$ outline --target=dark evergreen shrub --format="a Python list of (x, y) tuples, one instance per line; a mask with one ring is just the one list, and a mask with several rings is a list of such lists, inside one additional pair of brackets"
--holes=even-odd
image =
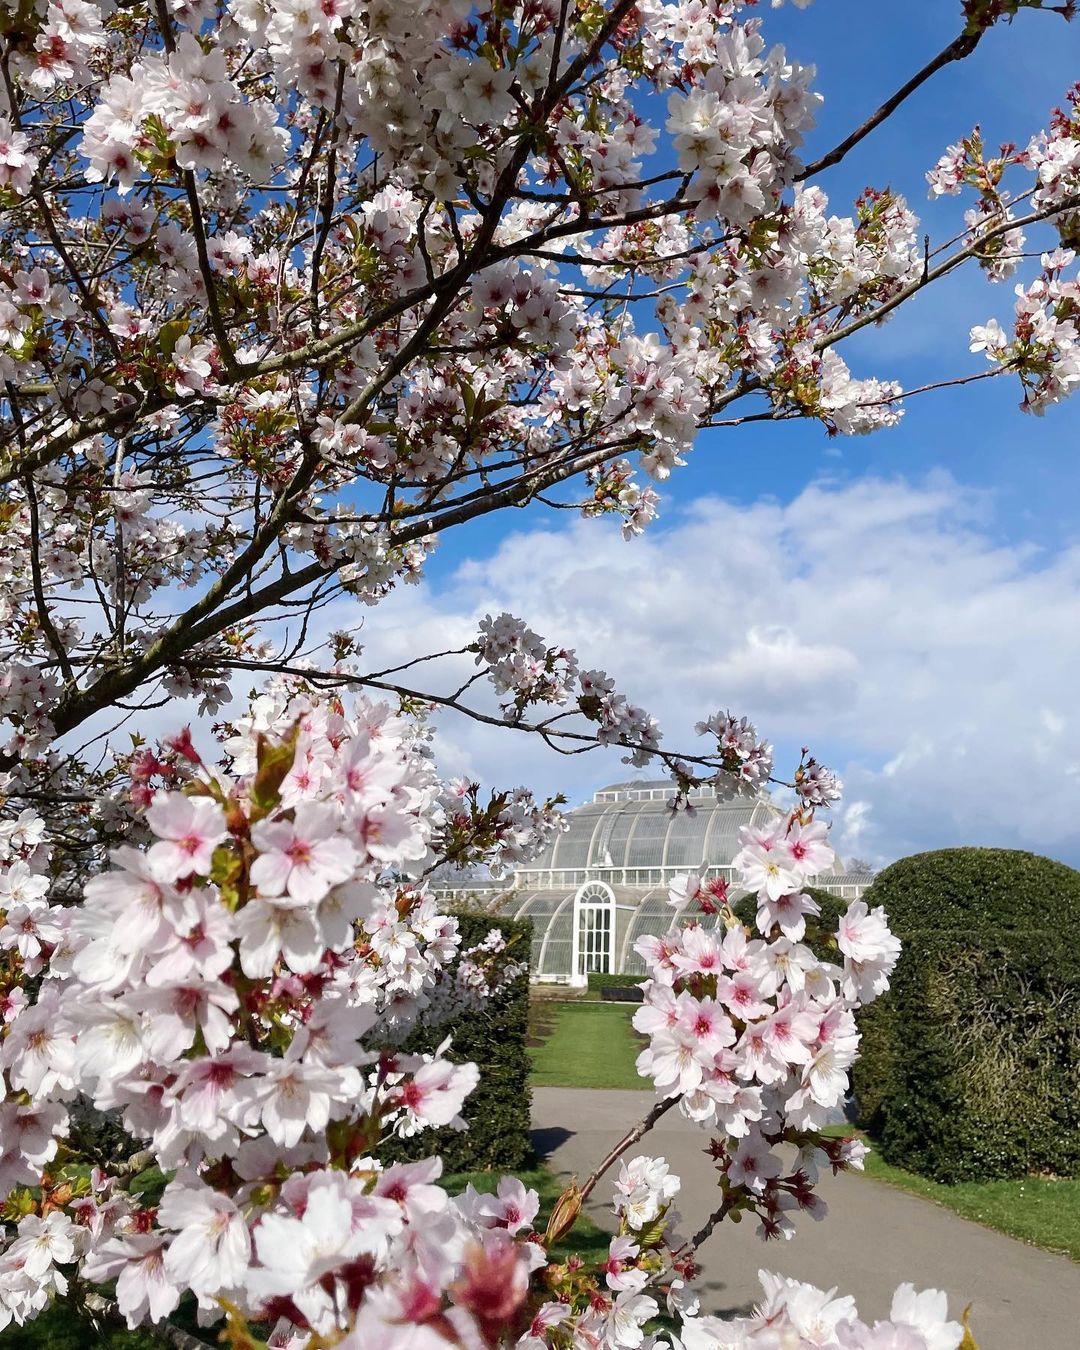
[[(803, 940), (819, 958), (834, 961), (841, 960), (834, 938), (840, 919), (846, 912), (851, 902), (818, 888), (804, 886), (803, 891), (819, 905), (820, 915), (807, 915), (807, 931)], [(756, 926), (757, 903), (755, 895), (746, 895), (733, 905), (736, 916), (751, 929), (754, 936), (761, 936)]]
[[(531, 1160), (530, 1130), (531, 1096), (528, 1081), (530, 1063), (526, 1048), (529, 995), (528, 975), (521, 976), (499, 995), (482, 1002), (477, 1010), (457, 1017), (444, 1026), (417, 1028), (402, 1047), (410, 1053), (433, 1052), (449, 1034), (453, 1036), (449, 1059), (474, 1062), (480, 1067), (480, 1084), (466, 1100), (463, 1115), (469, 1126), (468, 1131), (429, 1130), (380, 1150), (380, 1156), (411, 1160), (441, 1153), (447, 1172), (519, 1168)], [(506, 936), (512, 959), (528, 961), (532, 931), (531, 920), (462, 912), (458, 916), (464, 950), (483, 941), (492, 928), (497, 928)]]
[(864, 898), (870, 906), (883, 905), (904, 947), (888, 993), (860, 1014), (861, 1055), (853, 1074), (861, 1121), (877, 1139), (884, 1159), (942, 1182), (1047, 1174), (1080, 1175), (1080, 972), (1076, 937), (1080, 923), (1080, 874), (1065, 865), (1021, 851), (965, 847), (921, 854), (900, 861), (881, 872)]

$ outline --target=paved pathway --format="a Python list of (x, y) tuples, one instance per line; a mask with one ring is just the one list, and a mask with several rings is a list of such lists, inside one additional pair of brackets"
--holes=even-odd
[[(704, 1311), (725, 1314), (748, 1311), (758, 1295), (757, 1270), (763, 1266), (825, 1288), (835, 1284), (855, 1296), (863, 1317), (885, 1317), (893, 1288), (908, 1279), (918, 1288), (945, 1288), (954, 1315), (972, 1302), (972, 1327), (981, 1350), (1080, 1350), (1080, 1265), (974, 1224), (933, 1203), (862, 1176), (824, 1177), (819, 1190), (830, 1209), (821, 1226), (801, 1215), (793, 1240), (765, 1245), (754, 1235), (754, 1224), (723, 1224), (702, 1250), (704, 1273), (698, 1282)], [(647, 1092), (539, 1088), (533, 1092), (534, 1143), (556, 1172), (584, 1177), (625, 1130), (644, 1116), (655, 1099)], [(706, 1134), (672, 1111), (628, 1156), (641, 1153), (665, 1156), (684, 1183), (676, 1203), (684, 1217), (682, 1232), (695, 1232), (716, 1204), (711, 1162), (702, 1153)], [(588, 1208), (600, 1225), (613, 1228), (609, 1189), (601, 1181)]]

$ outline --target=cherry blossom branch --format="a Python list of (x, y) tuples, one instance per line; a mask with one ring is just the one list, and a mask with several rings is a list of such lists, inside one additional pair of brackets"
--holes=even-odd
[[(344, 60), (339, 59), (335, 88), (334, 106), (331, 116), (331, 141), (326, 160), (325, 185), (320, 206), (321, 221), (312, 251), (309, 302), (312, 331), (317, 339), (320, 332), (321, 320), (319, 308), (319, 281), (323, 255), (333, 222), (334, 194), (337, 169), (337, 157), (340, 134), (340, 117), (344, 88), (346, 66)], [(418, 235), (422, 238), (423, 230), (422, 224)]]
[(724, 1201), (709, 1217), (697, 1232), (678, 1249), (678, 1256), (680, 1260), (697, 1252), (700, 1248), (711, 1236), (715, 1229), (735, 1207), (731, 1196), (725, 1196)]
[(892, 297), (877, 307), (833, 332), (823, 335), (814, 341), (814, 350), (823, 351), (866, 327), (879, 322), (890, 313), (929, 285), (967, 261), (983, 252), (987, 243), (1014, 230), (1049, 219), (1080, 206), (1080, 192), (1027, 215), (1003, 223), (979, 234), (968, 246), (951, 255), (933, 268), (926, 269), (918, 279), (902, 288)]
[(624, 1153), (647, 1134), (662, 1117), (677, 1104), (677, 1097), (670, 1097), (656, 1102), (644, 1118), (640, 1121), (617, 1142), (594, 1169), (580, 1189), (580, 1198), (583, 1203), (601, 1179)]
[(44, 591), (40, 559), (40, 530), (37, 498), (32, 477), (29, 473), (24, 480), (29, 516), (31, 546), (30, 551), (30, 564), (33, 590), (40, 625), (68, 685), (74, 685), (74, 673), (65, 647), (53, 622)]
[[(130, 665), (112, 668), (87, 689), (73, 691), (56, 707), (52, 720), (58, 736), (73, 729), (92, 714), (135, 691), (145, 679), (191, 647), (325, 577), (335, 569), (318, 563), (285, 576), (220, 611), (214, 608), (273, 543), (295, 500), (314, 473), (314, 462), (309, 460), (308, 467), (298, 472), (244, 552), (214, 582), (205, 595), (160, 636)], [(474, 501), (402, 529), (393, 536), (398, 546), (422, 539), (436, 531), (530, 499), (541, 484), (547, 487), (611, 457), (619, 448), (618, 444), (590, 452), (571, 465), (544, 471), (541, 477), (530, 475)], [(0, 768), (14, 761), (0, 754)]]
[(929, 392), (935, 392), (947, 388), (960, 387), (990, 379), (997, 378), (1008, 373), (1005, 368), (1000, 367), (992, 369), (928, 383), (903, 390), (885, 399), (860, 401), (859, 406), (878, 406), (899, 401)]
[[(444, 707), (478, 723), (539, 736), (551, 749), (566, 755), (582, 754), (606, 747), (595, 734), (552, 726), (553, 718), (537, 723), (497, 716), (459, 702), (460, 694), (482, 676), (483, 671), (473, 676), (453, 694), (443, 695), (368, 676), (339, 671), (325, 671), (280, 661), (237, 658), (222, 658), (215, 663), (222, 669), (247, 670), (302, 679), (318, 689), (337, 688), (371, 689), (393, 694), (410, 704)], [(614, 748), (630, 752), (649, 752), (668, 768), (696, 766), (707, 776), (715, 775), (719, 766), (715, 756), (675, 752), (654, 747), (630, 737), (611, 742)], [(792, 784), (782, 779), (769, 779), (777, 785), (790, 788)], [(582, 715), (579, 709), (570, 708), (562, 716)]]
[(448, 657), (468, 654), (472, 649), (468, 646), (433, 653), (429, 653), (416, 657), (405, 663), (369, 673), (364, 679), (384, 678), (389, 675), (398, 673), (404, 670), (409, 669), (418, 664)]

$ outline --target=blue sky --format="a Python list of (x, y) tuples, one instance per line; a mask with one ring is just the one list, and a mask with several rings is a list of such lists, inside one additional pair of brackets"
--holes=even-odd
[[(971, 842), (1035, 848), (1079, 865), (1080, 727), (1070, 708), (1080, 654), (1079, 408), (1067, 403), (1036, 419), (1018, 411), (1019, 385), (1004, 380), (913, 398), (900, 428), (863, 438), (829, 440), (817, 425), (754, 426), (702, 435), (687, 465), (664, 485), (663, 517), (646, 542), (624, 545), (608, 522), (576, 522), (538, 509), (500, 514), (448, 534), (432, 559), (425, 587), (389, 601), (367, 624), (370, 657), (404, 654), (422, 633), (432, 648), (467, 638), (478, 614), (505, 605), (553, 641), (577, 642), (584, 664), (606, 664), (626, 691), (660, 716), (669, 745), (687, 749), (694, 719), (727, 703), (758, 718), (786, 762), (804, 740), (845, 773), (850, 793), (836, 824), (840, 847), (882, 861), (923, 848)], [(988, 143), (1029, 139), (1080, 73), (1080, 27), (1052, 14), (1027, 12), (987, 36), (974, 56), (943, 71), (845, 162), (817, 179), (839, 213), (867, 183), (904, 192), (936, 243), (957, 232), (963, 201), (928, 202), (924, 174), (946, 147), (980, 122)], [(855, 0), (816, 0), (809, 10), (761, 8), (766, 38), (818, 67), (816, 86), (827, 99), (805, 157), (826, 151), (960, 30), (959, 3), (925, 0), (894, 6)], [(975, 269), (955, 275), (843, 351), (854, 372), (915, 384), (983, 368), (966, 349), (970, 325), (1010, 314), (1012, 282), (991, 287)], [(524, 739), (444, 719), (442, 762), (501, 785), (519, 782), (581, 800), (604, 780), (625, 774), (616, 756), (563, 760)]]
[[(746, 504), (766, 495), (788, 500), (821, 475), (843, 482), (868, 473), (918, 475), (944, 465), (962, 482), (995, 489), (1003, 505), (995, 526), (1003, 538), (1035, 537), (1048, 547), (1076, 540), (1079, 519), (1071, 504), (1080, 492), (1080, 456), (1076, 453), (1077, 408), (1067, 403), (1036, 419), (1019, 414), (1019, 384), (1003, 381), (913, 398), (900, 428), (870, 437), (829, 440), (818, 424), (760, 425), (703, 434), (690, 463), (663, 486), (666, 500), (681, 504), (709, 491)], [(1057, 14), (1029, 11), (987, 34), (973, 56), (940, 72), (844, 161), (815, 180), (843, 215), (864, 186), (889, 186), (905, 194), (934, 244), (955, 233), (966, 199), (929, 201), (924, 176), (945, 148), (980, 123), (989, 146), (1011, 139), (1024, 144), (1080, 75), (1080, 21), (1067, 25)], [(807, 10), (762, 8), (766, 39), (784, 43), (793, 59), (817, 64), (816, 87), (826, 100), (804, 156), (808, 161), (837, 142), (957, 34), (959, 5), (948, 0), (914, 0), (901, 7), (867, 4), (865, 0), (818, 0)], [(991, 287), (975, 268), (966, 268), (937, 284), (905, 307), (883, 328), (860, 334), (842, 349), (855, 374), (889, 377), (911, 385), (986, 368), (982, 358), (967, 351), (968, 328), (996, 314), (1007, 320), (1012, 303), (1011, 282)], [(521, 526), (520, 516), (502, 514), (447, 537), (432, 578)]]
[[(1080, 400), (1031, 418), (1019, 412), (1020, 386), (1004, 379), (913, 398), (899, 428), (868, 437), (829, 439), (817, 424), (758, 425), (706, 433), (664, 486), (660, 520), (639, 541), (623, 542), (616, 523), (537, 508), (499, 513), (446, 534), (419, 586), (402, 586), (372, 611), (343, 598), (319, 613), (323, 633), (362, 625), (363, 667), (371, 671), (470, 643), (482, 615), (508, 609), (553, 643), (575, 647), (583, 667), (604, 666), (622, 691), (659, 718), (669, 750), (695, 751), (694, 722), (723, 707), (751, 717), (776, 746), (778, 769), (790, 772), (804, 743), (845, 777), (845, 802), (835, 814), (834, 840), (842, 854), (882, 863), (924, 849), (973, 843), (1032, 849), (1080, 866), (1080, 720), (1075, 708), (1080, 656)], [(927, 202), (924, 174), (946, 148), (981, 121), (988, 143), (1027, 142), (1080, 73), (1080, 27), (1052, 14), (1028, 12), (988, 36), (973, 57), (944, 71), (846, 162), (817, 179), (840, 214), (867, 184), (904, 192), (936, 243), (958, 232), (964, 201)], [(761, 8), (767, 40), (818, 66), (816, 86), (827, 99), (805, 158), (830, 148), (959, 31), (959, 0), (912, 0), (903, 6), (857, 0), (816, 0), (809, 10)], [(842, 350), (854, 373), (914, 385), (985, 368), (966, 348), (971, 325), (1011, 315), (1012, 283), (991, 287), (975, 269), (954, 275)], [(492, 787), (523, 785), (580, 803), (605, 782), (630, 776), (617, 751), (562, 758), (531, 736), (440, 715), (435, 753), (444, 774), (465, 773)], [(424, 666), (416, 687), (446, 693), (475, 670), (467, 658), (451, 670)], [(176, 729), (177, 708), (147, 714), (145, 730)]]

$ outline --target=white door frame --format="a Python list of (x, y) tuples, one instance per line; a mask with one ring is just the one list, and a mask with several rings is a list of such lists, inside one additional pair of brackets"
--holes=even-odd
[(587, 953), (582, 950), (581, 939), (582, 921), (598, 914), (606, 914), (606, 960), (607, 974), (614, 971), (617, 910), (615, 894), (609, 885), (599, 880), (588, 880), (579, 887), (574, 896), (571, 963), (571, 984), (580, 987), (586, 986), (588, 982), (585, 966)]

